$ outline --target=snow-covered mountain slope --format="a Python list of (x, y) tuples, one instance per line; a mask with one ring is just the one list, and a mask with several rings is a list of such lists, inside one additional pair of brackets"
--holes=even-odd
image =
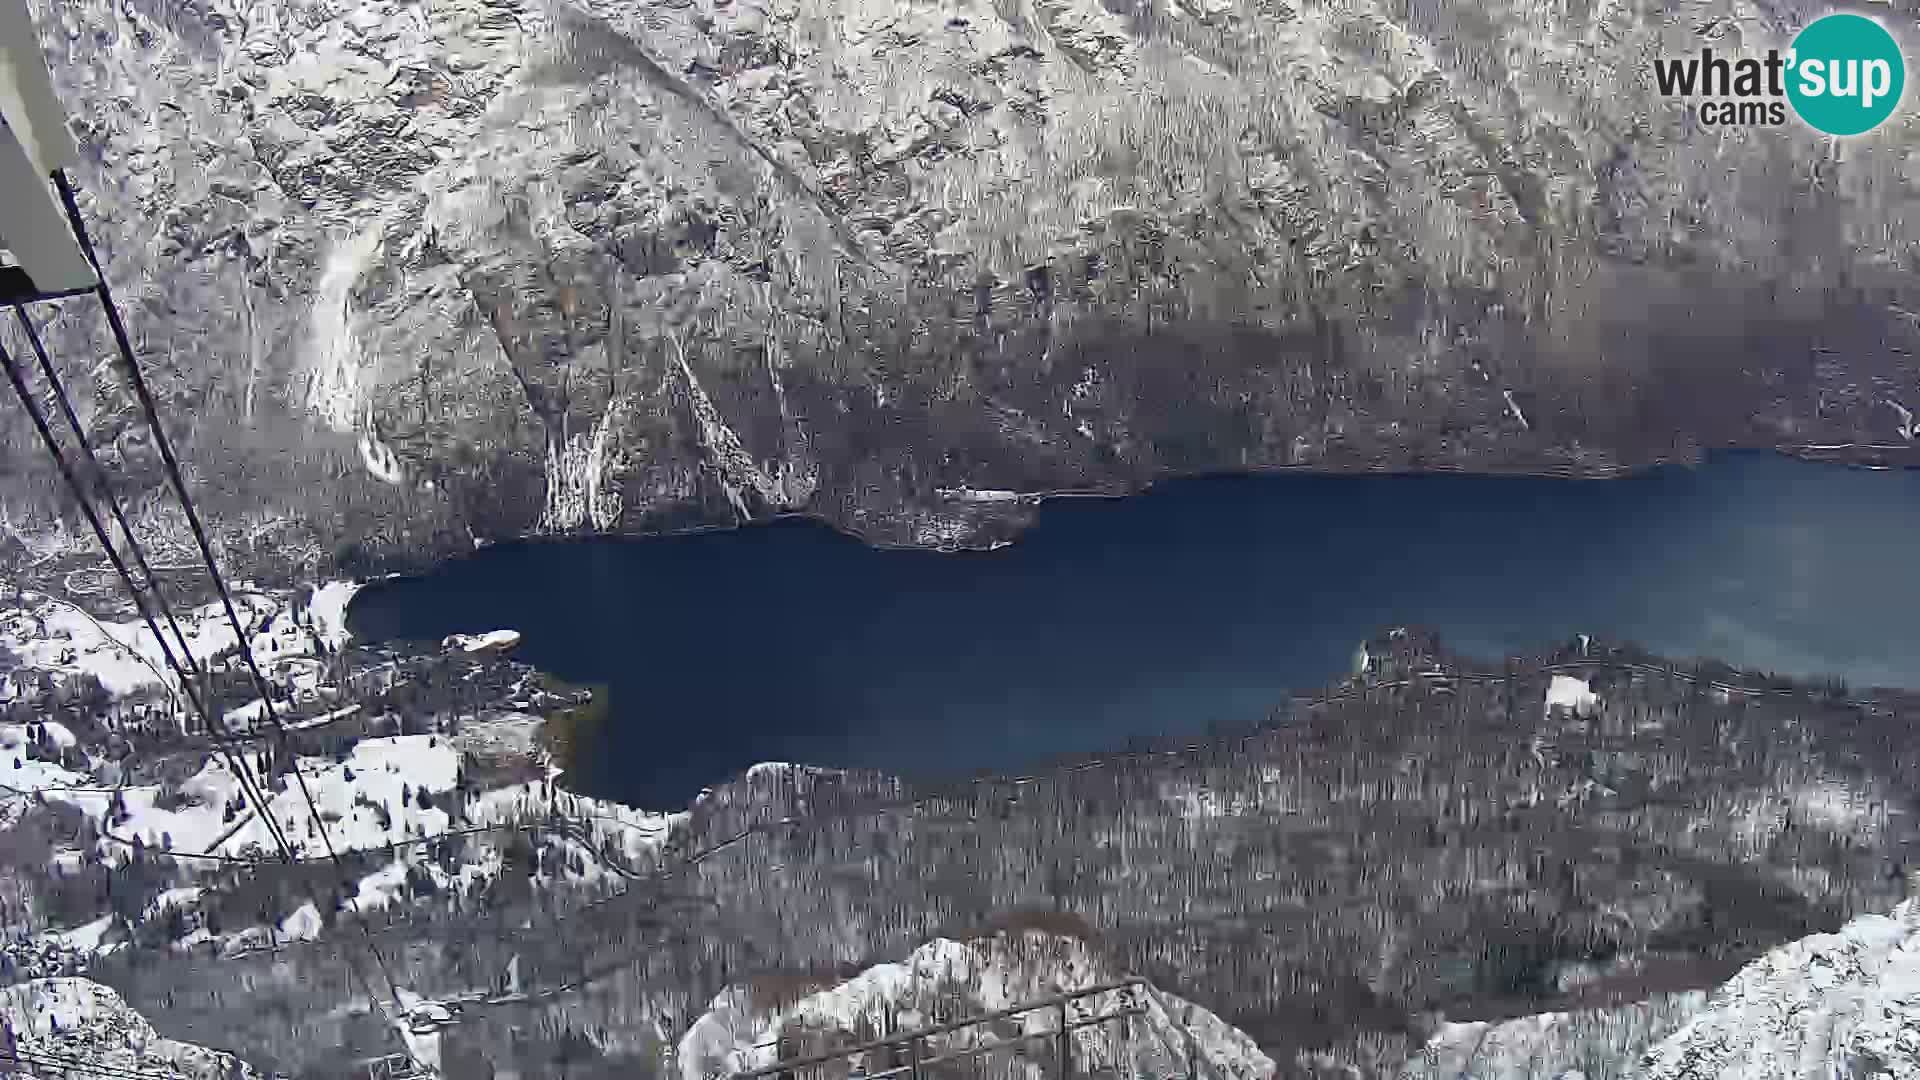
[(1576, 1013), (1549, 1013), (1498, 1023), (1447, 1023), (1401, 1071), (1401, 1080), (1876, 1080), (1910, 1080), (1920, 1076), (1920, 901), (1907, 901), (1889, 915), (1860, 916), (1835, 933), (1810, 936), (1767, 952), (1710, 994), (1698, 991), (1657, 995), (1643, 1002)]
[(1637, 1072), (1640, 1080), (1886, 1080), (1920, 1078), (1920, 901), (1908, 901), (1886, 916), (1863, 916), (1835, 933), (1815, 935), (1768, 952), (1715, 992), (1705, 1011), (1653, 1048)]
[(7, 1073), (32, 1077), (109, 1075), (98, 1070), (136, 1071), (143, 1076), (189, 1080), (239, 1080), (257, 1075), (252, 1068), (229, 1053), (160, 1037), (145, 1018), (112, 989), (82, 977), (37, 979), (0, 988), (0, 1019), (15, 1035), (11, 1053), (19, 1059), (0, 1066)]
[[(838, 984), (791, 996), (792, 979), (771, 978), (723, 990), (680, 1040), (677, 1051), (683, 1080), (699, 1080), (772, 1063), (779, 1056), (792, 1057), (925, 1026), (962, 1020), (1038, 999), (1117, 981), (1122, 976), (1078, 939), (1028, 931), (969, 941), (934, 939), (900, 962), (876, 965)], [(1206, 1010), (1164, 992), (1151, 989), (1129, 1000), (1116, 991), (1081, 1000), (1069, 1008), (1071, 1023), (1109, 1013), (1134, 1001), (1145, 1006), (1146, 1014), (1126, 1022), (1124, 1029), (1099, 1024), (1073, 1032), (1076, 1069), (1116, 1068), (1133, 1076), (1184, 1075), (1189, 1044), (1199, 1052), (1201, 1074), (1225, 1080), (1267, 1080), (1276, 1066), (1249, 1038)], [(1057, 1030), (1057, 1014), (1043, 1009), (993, 1027), (971, 1028), (926, 1038), (922, 1048), (928, 1056), (1007, 1041), (1012, 1036)], [(1022, 1043), (1024, 1053), (1052, 1057), (1050, 1041)]]
[(1497, 1023), (1448, 1023), (1399, 1071), (1400, 1080), (1619, 1080), (1631, 1076), (1642, 1054), (1656, 1041), (1674, 1030), (1702, 1008), (1708, 999), (1705, 990), (1658, 995), (1648, 1000), (1611, 1008), (1541, 1014)]
[[(1073, 487), (1132, 488), (1165, 473), (1262, 466), (1606, 469), (1725, 443), (1909, 445), (1920, 385), (1897, 357), (1914, 342), (1911, 251), (1920, 225), (1900, 193), (1912, 166), (1913, 109), (1839, 153), (1803, 126), (1707, 129), (1653, 86), (1653, 58), (1784, 42), (1814, 9), (1748, 0), (1689, 0), (1667, 5), (1255, 0), (765, 0), (446, 0), (205, 0), (182, 10), (88, 0), (35, 0), (43, 45), (84, 149), (83, 201), (156, 382), (204, 485), (248, 507), (247, 535), (286, 531), (291, 542), (246, 544), (258, 559), (468, 546), (477, 538), (529, 531), (639, 530), (804, 509), (876, 538), (921, 545), (987, 541), (1029, 513), (1020, 493)], [(64, 318), (49, 331), (96, 402), (102, 444), (146, 478), (151, 453), (122, 432), (130, 400), (86, 367), (98, 329)], [(9, 460), (32, 461), (24, 425), (4, 419)]]

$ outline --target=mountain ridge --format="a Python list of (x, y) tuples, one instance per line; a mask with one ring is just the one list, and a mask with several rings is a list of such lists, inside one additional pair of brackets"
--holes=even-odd
[[(1901, 116), (1842, 158), (1796, 128), (1701, 134), (1647, 86), (1646, 59), (1713, 40), (1773, 41), (1801, 16), (1741, 0), (1692, 0), (1673, 16), (1596, 3), (1563, 21), (1527, 4), (1479, 14), (1399, 4), (1056, 0), (916, 6), (860, 0), (413, 4), (407, 0), (211, 0), (179, 8), (36, 3), (43, 43), (84, 149), (83, 203), (170, 425), (207, 498), (279, 537), (234, 557), (365, 570), (527, 534), (655, 531), (803, 512), (882, 544), (979, 547), (1009, 538), (1028, 518), (1022, 502), (957, 499), (955, 491), (1137, 490), (1160, 476), (1237, 468), (1526, 470), (1598, 475), (1738, 444), (1909, 463), (1917, 380), (1904, 172), (1914, 125)], [(156, 466), (123, 388), (89, 362), (106, 343), (80, 300), (46, 325), (94, 435), (136, 499), (156, 491)], [(42, 529), (45, 473), (27, 473), (0, 501)], [(6, 420), (0, 438), (25, 461), (28, 434)]]

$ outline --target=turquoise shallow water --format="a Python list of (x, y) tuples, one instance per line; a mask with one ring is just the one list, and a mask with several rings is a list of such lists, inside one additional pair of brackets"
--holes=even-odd
[(784, 760), (935, 775), (1014, 767), (1062, 753), (1118, 748), (1134, 733), (1186, 733), (1260, 718), (1291, 689), (1314, 688), (1347, 669), (1356, 643), (1389, 625), (1439, 628), (1456, 648), (1490, 657), (1539, 649), (1582, 632), (1638, 642), (1676, 657), (1711, 655), (1745, 667), (1842, 676), (1854, 684), (1920, 685), (1920, 472), (1868, 472), (1745, 453), (1611, 482), (1460, 476), (1245, 476), (1176, 481), (1129, 500), (1058, 500), (1016, 545), (962, 555), (874, 550), (806, 521), (684, 537), (503, 545), (448, 564), (427, 577), (379, 583), (356, 598), (350, 620), (362, 638), (425, 638), (505, 627), (522, 631), (521, 658), (573, 681), (610, 684), (616, 722), (577, 781), (592, 792), (651, 807), (673, 806), (757, 760)]

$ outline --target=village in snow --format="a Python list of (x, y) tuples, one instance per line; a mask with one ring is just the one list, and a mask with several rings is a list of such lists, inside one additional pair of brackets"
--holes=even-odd
[[(44, 840), (44, 861), (21, 869), (44, 888), (16, 879), (0, 887), (0, 973), (21, 983), (0, 1000), (0, 1019), (25, 1056), (57, 1061), (99, 1051), (102, 1065), (136, 1070), (158, 1064), (187, 1075), (223, 1075), (246, 1067), (230, 1055), (160, 1038), (113, 990), (82, 978), (99, 961), (124, 950), (157, 948), (195, 956), (235, 957), (320, 939), (344, 912), (363, 921), (423, 893), (483, 895), (515, 855), (500, 837), (532, 836), (530, 881), (599, 896), (655, 863), (675, 818), (567, 794), (554, 782), (560, 771), (538, 740), (542, 711), (580, 699), (505, 657), (519, 637), (509, 630), (460, 635), (412, 652), (347, 657), (346, 607), (357, 586), (337, 580), (296, 592), (240, 586), (235, 599), (274, 701), (262, 700), (241, 677), (241, 644), (217, 602), (179, 613), (183, 638), (206, 675), (198, 689), (219, 719), (210, 732), (147, 625), (129, 613), (109, 615), (30, 589), (0, 591), (0, 828)], [(355, 875), (301, 903), (263, 906), (252, 921), (225, 920), (208, 898), (234, 877), (283, 860), (282, 838), (299, 866), (351, 858)], [(436, 1023), (451, 1015), (447, 1007), (397, 987), (408, 1007), (393, 1018), (402, 1056), (417, 1065), (433, 1058)], [(435, 667), (452, 690), (433, 703), (418, 698), (421, 667)], [(464, 861), (446, 858), (447, 842), (470, 839)]]

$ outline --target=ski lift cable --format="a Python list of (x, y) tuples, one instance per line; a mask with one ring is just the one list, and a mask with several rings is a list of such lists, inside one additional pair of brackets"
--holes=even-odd
[(83, 456), (95, 469), (99, 490), (150, 593), (195, 677), (204, 681), (205, 673), (198, 656), (192, 649), (154, 570), (99, 462), (97, 452), (85, 431), (38, 331), (23, 304), (15, 303), (14, 308), (16, 318), (36, 358), (40, 370), (54, 390), (65, 421)]
[[(173, 633), (193, 677), (205, 690), (205, 671), (180, 626), (139, 541), (130, 524), (72, 404), (71, 399), (34, 324), (21, 303), (14, 304), (15, 315), (42, 372), (53, 391), (64, 418), (94, 476), (96, 488), (121, 531), (126, 546), (145, 580), (145, 593), (155, 603)], [(158, 627), (142, 605), (143, 617), (206, 727), (217, 739), (227, 736), (224, 720), (214, 721), (210, 707), (191, 691), (193, 684), (174, 657)], [(261, 808), (267, 806), (265, 782), (254, 778), (241, 756), (234, 755), (229, 744), (228, 758), (244, 790)], [(138, 605), (141, 594), (98, 521), (92, 517), (96, 535)], [(268, 814), (266, 824), (278, 847), (288, 847), (281, 825)], [(50, 454), (60, 453), (49, 434), (42, 434)], [(90, 507), (88, 500), (75, 491), (83, 507)], [(44, 423), (42, 416), (36, 415), (36, 426)]]
[[(212, 732), (225, 735), (225, 722), (206, 706), (159, 628), (139, 586), (113, 544), (85, 488), (56, 438), (11, 354), (0, 343), (0, 366), (4, 367), (15, 392), (29, 414), (44, 445), (82, 509), (96, 537), (133, 599), (169, 666), (181, 680), (184, 693)], [(245, 794), (251, 799), (289, 867), (301, 862), (274, 815), (263, 784), (255, 778), (243, 755), (228, 741), (221, 746)], [(397, 985), (369, 934), (365, 945), (388, 982), (396, 1006), (399, 1000)], [(357, 966), (349, 963), (348, 968), (370, 998), (383, 1012), (387, 1011)], [(53, 372), (53, 389), (63, 400), (63, 410), (72, 408), (64, 386)], [(309, 882), (306, 890), (318, 909), (322, 902)], [(94, 469), (104, 472), (89, 446), (88, 459)], [(324, 830), (325, 824), (315, 812), (315, 822)], [(129, 533), (128, 542), (137, 547), (138, 541)], [(343, 891), (349, 887), (342, 874)], [(344, 869), (335, 856), (336, 869)]]
[[(288, 748), (286, 727), (274, 706), (272, 690), (254, 655), (252, 638), (233, 605), (232, 592), (221, 572), (207, 533), (192, 500), (154, 400), (143, 375), (109, 285), (78, 208), (75, 190), (63, 170), (51, 174), (74, 236), (96, 275), (95, 294), (100, 302), (120, 355), (123, 369), (138, 398), (175, 495), (180, 504), (240, 648), (240, 652), (261, 699), (265, 715), (283, 754)], [(291, 771), (338, 878), (342, 891), (364, 934), (367, 930), (360, 916), (357, 891), (348, 880), (348, 874), (304, 774), (296, 761)], [(390, 969), (368, 935), (365, 942), (397, 1006), (400, 1001), (399, 987)], [(289, 863), (296, 861), (289, 846), (285, 850)], [(271, 811), (263, 802), (261, 812), (270, 818)]]
[[(71, 490), (103, 550), (108, 554), (108, 559), (140, 611), (140, 617), (159, 645), (159, 652), (171, 670), (180, 681), (180, 688), (209, 731), (225, 735), (225, 721), (217, 721), (206, 703), (194, 688), (194, 683), (167, 642), (146, 602), (149, 595), (161, 605), (161, 611), (169, 611), (169, 620), (192, 669), (192, 676), (202, 676), (202, 670), (178, 624), (171, 621), (171, 611), (159, 591), (151, 571), (144, 571), (149, 588), (140, 588), (127, 567), (127, 562), (113, 547), (113, 543), (79, 478), (67, 461), (42, 410), (13, 360), (0, 345), (0, 361), (4, 361), (15, 394), (31, 418), (42, 442), (67, 481), (67, 490)], [(147, 567), (146, 552), (140, 551), (140, 543), (127, 523), (127, 518), (106, 479), (106, 472), (79, 422), (79, 415), (73, 411), (73, 403), (40, 337), (22, 306), (16, 303), (12, 310), (18, 315), (29, 342), (60, 403), (61, 411), (73, 429), (102, 496), (127, 537), (127, 546), (142, 567)], [(232, 754), (232, 746), (227, 743), (227, 758), (242, 789), (255, 805), (267, 806), (267, 786), (255, 777), (242, 756)], [(281, 826), (271, 815), (267, 815), (267, 831), (279, 846), (287, 846)], [(203, 679), (200, 688), (205, 689), (205, 683)]]
[[(13, 355), (0, 342), (0, 362), (16, 395), (29, 415), (44, 447), (57, 466), (93, 532), (138, 608), (144, 622), (159, 644), (166, 664), (180, 680), (182, 688), (193, 708), (211, 728), (219, 725), (188, 677), (160, 629), (147, 602), (145, 592), (137, 586), (124, 560), (114, 546), (80, 478), (55, 437), (38, 402), (34, 397)], [(264, 806), (260, 791), (243, 761), (233, 758), (229, 749), (230, 761), (243, 788), (260, 805)], [(282, 841), (276, 825), (269, 825), (269, 831)], [(97, 470), (99, 462), (89, 454), (89, 460)], [(64, 387), (56, 385), (56, 392), (65, 397)]]
[[(8, 301), (43, 300), (90, 290), (99, 300), (123, 363), (123, 373), (133, 387), (176, 493), (282, 749), (287, 748), (286, 730), (272, 704), (272, 695), (253, 652), (251, 638), (237, 614), (204, 527), (194, 507), (97, 254), (86, 231), (66, 169), (78, 164), (78, 153), (56, 94), (31, 16), (22, 0), (0, 0), (0, 107), (0, 166), (6, 173), (9, 191), (16, 185), (36, 195), (0, 204), (13, 254), (20, 257), (21, 266), (0, 268)], [(123, 560), (119, 560), (88, 495), (62, 453), (10, 356), (5, 366), (16, 391), (35, 418), (36, 427), (88, 515), (89, 522), (140, 606), (165, 654), (170, 651)], [(322, 836), (344, 893), (358, 915), (357, 889), (353, 889), (303, 774), (296, 765), (293, 771), (304, 800)], [(258, 799), (259, 811), (291, 864), (295, 856), (266, 799)], [(362, 921), (366, 942), (398, 1006), (399, 988)], [(194, 696), (196, 707), (213, 724), (204, 702)], [(368, 997), (386, 1011), (369, 986)], [(244, 763), (235, 770), (245, 777)]]
[[(194, 507), (175, 454), (113, 298), (111, 289), (79, 211), (75, 190), (63, 169), (51, 174), (73, 234), (97, 279), (94, 289), (105, 314), (129, 381), (134, 389), (174, 490), (240, 647), (240, 653), (260, 695), (265, 715), (284, 754), (287, 747), (287, 731), (273, 703), (273, 692), (254, 655), (252, 638), (238, 615), (206, 531)], [(364, 934), (366, 928), (360, 915), (356, 889), (350, 888), (345, 865), (333, 843), (330, 832), (305, 777), (295, 761), (292, 773), (339, 879), (342, 889)], [(367, 945), (391, 992), (395, 1005), (399, 1004), (399, 987), (384, 959), (367, 936)]]
[[(78, 418), (64, 384), (23, 304), (14, 304), (16, 316), (42, 372), (54, 392), (63, 416), (94, 476), (96, 488), (121, 531), (125, 544), (145, 580), (144, 592), (156, 604), (173, 633), (193, 677), (183, 671), (149, 613), (142, 606), (142, 614), (160, 646), (169, 667), (174, 670), (209, 733), (220, 739), (227, 735), (223, 718), (216, 722), (208, 705), (193, 692), (194, 679), (205, 690), (205, 672), (180, 626), (139, 541)], [(255, 778), (242, 759), (229, 752), (228, 757), (244, 790), (260, 807), (265, 805), (266, 783)], [(143, 590), (137, 590), (123, 560), (116, 558), (110, 541), (95, 519), (95, 533), (138, 605)], [(286, 847), (282, 828), (269, 816), (267, 826), (277, 845)], [(43, 436), (50, 454), (58, 454), (58, 449), (48, 436)], [(83, 508), (89, 505), (87, 498), (80, 498)]]

